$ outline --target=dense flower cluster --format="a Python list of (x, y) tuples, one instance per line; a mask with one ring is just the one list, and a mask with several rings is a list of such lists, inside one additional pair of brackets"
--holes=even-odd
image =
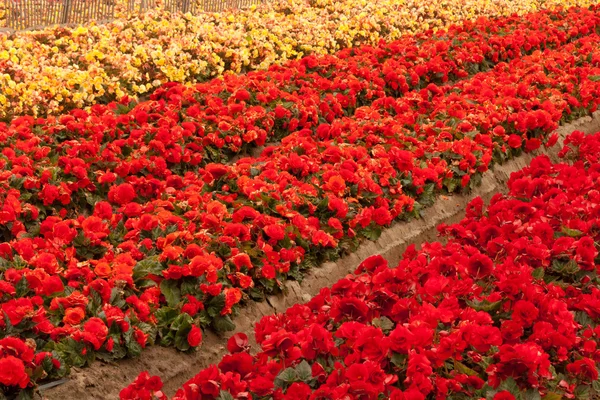
[(35, 120), (30, 117), (18, 118), (7, 127), (10, 136), (23, 129), (60, 132), (61, 136), (84, 138), (96, 146), (104, 144), (111, 135), (119, 149), (125, 144), (127, 151), (110, 151), (112, 157), (133, 159), (156, 157), (156, 163), (165, 164), (170, 168), (192, 169), (209, 161), (219, 162), (254, 146), (278, 140), (298, 130), (309, 129), (317, 135), (322, 134), (324, 123), (330, 123), (337, 118), (353, 115), (356, 109), (390, 97), (401, 97), (409, 91), (425, 88), (430, 84), (442, 84), (467, 77), (479, 71), (486, 71), (501, 62), (507, 62), (538, 50), (555, 48), (595, 32), (600, 27), (600, 8), (592, 10), (549, 11), (491, 21), (486, 19), (453, 27), (447, 32), (440, 31), (437, 35), (417, 35), (374, 47), (367, 46), (341, 51), (334, 56), (310, 56), (264, 72), (254, 72), (243, 75), (231, 75), (192, 87), (172, 83), (164, 85), (154, 93), (151, 100), (129, 107), (126, 99), (122, 104), (96, 105), (89, 112), (75, 111), (68, 116)]
[[(536, 157), (529, 166), (511, 176), (508, 195), (495, 195), (487, 209), (478, 197), (467, 206), (465, 219), (455, 225), (438, 227), (448, 243), (426, 243), (419, 252), (411, 245), (396, 268), (389, 268), (382, 256), (373, 256), (364, 261), (354, 273), (322, 291), (306, 304), (293, 306), (283, 314), (264, 317), (255, 327), (255, 338), (262, 351), (250, 355), (245, 334), (236, 334), (228, 342), (229, 355), (224, 356), (218, 366), (211, 366), (190, 379), (172, 399), (372, 399), (415, 400), (431, 398), (515, 400), (520, 399), (591, 399), (599, 397), (600, 329), (600, 220), (600, 133), (587, 137), (581, 132), (572, 133), (560, 155), (574, 157), (571, 163), (552, 164), (547, 156)], [(135, 383), (121, 392), (121, 399), (152, 398), (142, 395)]]
[(238, 72), (261, 69), (309, 54), (330, 54), (344, 48), (365, 44), (376, 45), (381, 39), (394, 40), (404, 35), (434, 28), (447, 28), (450, 24), (483, 16), (494, 17), (534, 12), (544, 8), (579, 6), (586, 7), (597, 2), (590, 0), (529, 0), (493, 1), (471, 0), (455, 1), (385, 0), (372, 1), (358, 0), (276, 0), (250, 9), (191, 15), (176, 15), (155, 11), (139, 16), (123, 17), (106, 25), (72, 28), (56, 27), (39, 31), (0, 35), (0, 121), (20, 115), (44, 116), (121, 98), (125, 95), (135, 96), (149, 93), (162, 83), (170, 81), (194, 83), (231, 71)]
[[(496, 66), (462, 81), (441, 85), (431, 82), (420, 85), (419, 73), (401, 93), (379, 95), (369, 106), (358, 106), (352, 115), (314, 122), (319, 124), (290, 133), (278, 145), (267, 147), (260, 157), (240, 159), (231, 164), (207, 163), (203, 138), (198, 133), (199, 123), (178, 123), (181, 110), (175, 107), (158, 116), (151, 113), (89, 113), (79, 110), (50, 121), (23, 117), (0, 129), (0, 328), (3, 335), (35, 340), (37, 352), (51, 352), (60, 368), (45, 373), (62, 374), (70, 366), (84, 366), (97, 358), (108, 360), (137, 355), (150, 343), (172, 346), (184, 351), (201, 345), (203, 326), (223, 331), (234, 329), (231, 317), (240, 303), (276, 291), (287, 278), (301, 279), (303, 270), (355, 248), (361, 239), (374, 239), (393, 221), (416, 215), (442, 190), (453, 191), (473, 186), (492, 164), (555, 141), (547, 135), (563, 121), (595, 110), (600, 98), (600, 52), (595, 13), (579, 10), (577, 22), (562, 21), (569, 29), (550, 43), (523, 56), (516, 54), (532, 42), (503, 47), (495, 32), (488, 36), (498, 41)], [(170, 89), (157, 95), (156, 103), (187, 104)], [(379, 52), (365, 47), (346, 59)], [(10, 394), (21, 389), (19, 385), (7, 384), (1, 389)], [(33, 384), (39, 378), (26, 368)], [(517, 33), (506, 36), (511, 44)], [(155, 131), (145, 124), (152, 119)], [(537, 37), (529, 30), (528, 39)]]

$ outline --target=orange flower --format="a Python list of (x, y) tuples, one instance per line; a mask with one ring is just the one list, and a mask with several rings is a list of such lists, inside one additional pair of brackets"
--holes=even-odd
[(337, 195), (341, 195), (345, 192), (346, 188), (345, 180), (340, 176), (339, 175), (335, 175), (331, 177), (330, 177), (325, 188), (331, 191), (335, 194)]
[(63, 322), (66, 324), (71, 325), (77, 325), (82, 321), (85, 316), (85, 313), (83, 309), (79, 307), (73, 307), (75, 308), (70, 308), (66, 309), (65, 314), (63, 318)]
[(99, 277), (101, 277), (105, 278), (110, 276), (112, 272), (112, 269), (108, 263), (104, 262), (100, 262), (95, 266), (94, 270), (95, 274)]

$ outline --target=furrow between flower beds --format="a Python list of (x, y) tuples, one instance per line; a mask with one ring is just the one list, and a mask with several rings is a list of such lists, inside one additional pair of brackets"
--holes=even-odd
[[(465, 205), (474, 197), (481, 196), (486, 202), (495, 194), (506, 190), (506, 183), (511, 173), (519, 170), (528, 165), (533, 155), (525, 154), (485, 172), (480, 185), (467, 195), (454, 195), (441, 198), (431, 207), (425, 210), (423, 219), (397, 223), (385, 230), (376, 242), (365, 242), (356, 251), (336, 262), (330, 262), (309, 271), (302, 282), (286, 281), (286, 294), (268, 297), (267, 302), (247, 304), (235, 319), (236, 332), (252, 333), (254, 325), (261, 317), (283, 311), (292, 305), (306, 302), (323, 287), (329, 286), (353, 271), (361, 261), (374, 254), (382, 254), (391, 265), (396, 264), (404, 250), (409, 244), (418, 244), (435, 239), (437, 235), (436, 226), (442, 223), (454, 223), (463, 218)], [(117, 364), (95, 364), (85, 369), (75, 369), (67, 382), (60, 386), (44, 391), (43, 395), (50, 400), (77, 397), (96, 399), (117, 398), (120, 389), (128, 384), (142, 371), (147, 370), (153, 375), (160, 375), (165, 383), (165, 392), (170, 395), (200, 369), (220, 361), (222, 356), (226, 353), (225, 340), (230, 334), (219, 336), (206, 330), (202, 351), (191, 354), (184, 354), (168, 348), (153, 346), (145, 351), (139, 358), (122, 360)], [(565, 136), (575, 129), (589, 134), (600, 130), (600, 112), (595, 112), (592, 117), (583, 117), (558, 129), (560, 145)], [(555, 159), (560, 146), (549, 148), (537, 151)]]

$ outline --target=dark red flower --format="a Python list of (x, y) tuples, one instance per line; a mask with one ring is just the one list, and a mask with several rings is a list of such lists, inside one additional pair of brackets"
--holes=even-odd
[(492, 272), (494, 265), (492, 260), (487, 256), (481, 253), (476, 253), (470, 257), (467, 265), (467, 269), (470, 275), (475, 278), (480, 279), (489, 276)]

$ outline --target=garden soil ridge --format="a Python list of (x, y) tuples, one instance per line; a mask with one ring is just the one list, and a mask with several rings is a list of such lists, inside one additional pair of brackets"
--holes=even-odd
[(227, 352), (225, 340), (237, 332), (245, 332), (256, 350), (260, 350), (254, 341), (254, 324), (264, 316), (283, 311), (295, 304), (307, 302), (323, 288), (330, 286), (355, 270), (359, 263), (371, 255), (380, 254), (392, 265), (396, 265), (406, 248), (412, 244), (419, 245), (424, 242), (437, 240), (437, 225), (457, 223), (463, 218), (466, 204), (479, 195), (486, 203), (497, 193), (506, 192), (506, 183), (512, 173), (526, 167), (536, 155), (546, 154), (554, 161), (558, 161), (558, 153), (566, 136), (576, 129), (588, 134), (600, 131), (600, 110), (589, 116), (583, 117), (558, 128), (559, 142), (550, 149), (542, 148), (534, 153), (524, 154), (501, 165), (497, 164), (483, 174), (481, 185), (465, 195), (439, 196), (434, 205), (424, 210), (422, 219), (397, 222), (383, 232), (378, 240), (363, 242), (356, 251), (333, 262), (328, 262), (307, 272), (302, 283), (291, 281), (285, 282), (285, 294), (269, 296), (265, 302), (252, 302), (242, 307), (238, 316), (233, 319), (237, 329), (229, 333), (220, 335), (210, 331), (205, 331), (202, 346), (197, 352), (183, 353), (175, 349), (156, 345), (144, 350), (139, 358), (121, 360), (117, 363), (96, 362), (87, 368), (74, 368), (64, 384), (42, 391), (42, 397), (47, 400), (84, 399), (118, 399), (120, 390), (131, 383), (141, 372), (147, 370), (152, 375), (160, 375), (164, 383), (163, 391), (170, 397), (184, 383), (210, 364), (217, 364)]

